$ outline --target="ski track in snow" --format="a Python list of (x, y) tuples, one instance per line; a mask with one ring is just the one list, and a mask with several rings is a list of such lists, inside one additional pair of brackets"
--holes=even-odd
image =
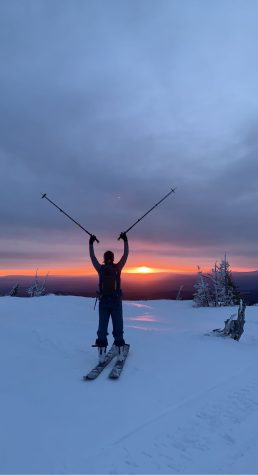
[[(93, 473), (95, 473), (93, 459), (108, 461), (110, 449), (114, 450), (124, 462), (123, 471), (130, 473), (191, 473), (191, 467), (197, 467), (198, 473), (243, 473), (237, 471), (239, 459), (247, 456), (249, 451), (258, 448), (258, 432), (256, 424), (252, 425), (250, 421), (255, 414), (257, 421), (258, 403), (257, 397), (258, 391), (258, 378), (254, 376), (257, 366), (255, 364), (233, 374), (227, 379), (190, 397), (175, 405), (169, 406), (163, 411), (111, 443), (104, 450), (98, 451), (88, 461)], [(221, 442), (228, 454), (227, 467), (225, 471), (225, 461), (220, 462)], [(245, 432), (249, 433), (247, 439), (239, 440), (239, 428)], [(202, 454), (210, 454), (209, 458), (203, 464), (202, 459)], [(139, 442), (139, 449), (137, 452), (135, 441), (136, 435)], [(248, 373), (248, 378), (242, 378), (243, 373)], [(114, 465), (112, 473), (116, 473)], [(140, 464), (136, 462), (140, 458)]]

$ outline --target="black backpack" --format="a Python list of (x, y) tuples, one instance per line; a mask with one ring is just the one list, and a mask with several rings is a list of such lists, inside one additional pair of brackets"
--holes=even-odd
[(99, 282), (99, 290), (100, 296), (120, 296), (121, 294), (120, 281), (120, 273), (117, 268), (117, 264), (102, 264), (101, 267), (99, 277), (100, 277)]

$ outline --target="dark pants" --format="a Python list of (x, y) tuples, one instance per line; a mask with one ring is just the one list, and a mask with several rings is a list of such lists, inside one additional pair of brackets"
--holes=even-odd
[(107, 342), (108, 329), (109, 319), (111, 315), (113, 329), (112, 333), (115, 341), (123, 340), (123, 322), (122, 301), (120, 297), (101, 297), (99, 304), (99, 325), (97, 333), (98, 339)]

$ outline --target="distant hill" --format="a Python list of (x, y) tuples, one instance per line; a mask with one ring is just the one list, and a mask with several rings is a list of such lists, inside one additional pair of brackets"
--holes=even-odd
[[(192, 299), (194, 291), (194, 285), (197, 279), (197, 274), (178, 274), (164, 273), (140, 275), (138, 274), (129, 274), (123, 273), (122, 280), (123, 295), (125, 300), (172, 299), (176, 299), (179, 290), (182, 285), (180, 296), (184, 300)], [(47, 294), (53, 293), (63, 295), (71, 295), (92, 297), (96, 296), (96, 292), (98, 285), (98, 281), (97, 276), (92, 276), (67, 277), (61, 276), (49, 276), (46, 283), (46, 290)], [(251, 272), (234, 272), (232, 273), (235, 284), (237, 285), (242, 295), (249, 304), (258, 303), (258, 270)], [(27, 296), (26, 289), (34, 282), (34, 276), (20, 276), (10, 276), (0, 277), (0, 295), (7, 295), (15, 284), (19, 282), (20, 284), (18, 296), (23, 297)]]

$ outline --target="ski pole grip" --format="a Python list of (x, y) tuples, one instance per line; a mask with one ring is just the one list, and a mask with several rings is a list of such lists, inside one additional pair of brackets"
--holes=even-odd
[(118, 240), (123, 239), (124, 241), (127, 240), (126, 232), (121, 232), (118, 238), (116, 239)]
[(99, 241), (95, 235), (88, 233), (92, 239), (93, 236), (94, 238), (92, 241), (93, 244), (95, 240), (98, 244), (99, 242)]

